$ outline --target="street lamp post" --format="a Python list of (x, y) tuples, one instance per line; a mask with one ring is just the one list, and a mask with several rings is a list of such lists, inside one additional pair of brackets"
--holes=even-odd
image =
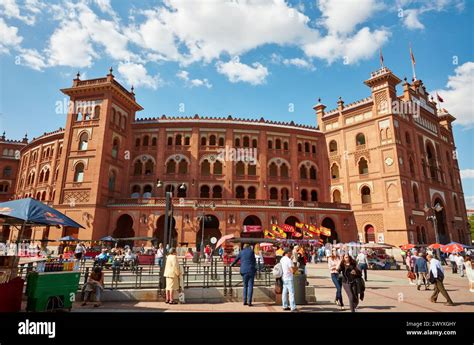
[[(170, 248), (172, 244), (171, 228), (172, 222), (170, 219), (170, 212), (173, 213), (172, 195), (172, 191), (165, 191), (165, 220), (164, 225), (163, 248), (163, 260), (162, 267), (165, 267), (166, 263), (166, 258), (168, 242), (168, 239), (171, 239), (170, 244)], [(163, 278), (164, 269), (160, 269), (160, 281), (163, 288), (164, 285), (164, 276)], [(158, 178), (156, 185), (157, 188), (163, 188), (163, 183)], [(183, 182), (178, 189), (184, 190), (187, 188)]]
[(200, 253), (201, 258), (204, 257), (204, 252), (203, 248), (204, 244), (204, 239), (205, 219), (205, 208), (207, 207), (211, 209), (212, 210), (214, 210), (216, 206), (214, 202), (212, 202), (208, 205), (204, 203), (200, 204), (201, 203), (196, 202), (193, 207), (196, 210), (200, 208), (202, 209), (201, 212), (201, 220), (202, 224), (201, 229), (201, 236)]

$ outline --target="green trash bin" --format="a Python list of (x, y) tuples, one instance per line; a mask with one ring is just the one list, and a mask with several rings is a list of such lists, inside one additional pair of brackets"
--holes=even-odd
[(34, 272), (30, 272), (27, 278), (27, 286), (26, 290), (27, 300), (27, 311), (39, 312), (57, 309), (71, 309), (73, 303), (75, 299), (75, 295), (78, 289), (80, 276), (80, 272), (46, 272), (42, 273)]
[(296, 305), (303, 305), (307, 304), (306, 297), (306, 275), (304, 274), (298, 274), (294, 275), (294, 281), (295, 301)]

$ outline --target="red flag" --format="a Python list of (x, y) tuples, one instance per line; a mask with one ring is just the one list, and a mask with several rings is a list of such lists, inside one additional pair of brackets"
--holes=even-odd
[(410, 45), (410, 55), (413, 66), (414, 65), (416, 64), (413, 52), (412, 53), (412, 49)]
[(444, 100), (437, 92), (436, 94), (438, 102), (444, 102)]
[(294, 232), (293, 231), (292, 236), (297, 238), (302, 237), (302, 234), (298, 232)]
[(282, 227), (285, 232), (295, 233), (293, 232), (295, 232), (295, 228), (293, 226), (286, 224), (285, 223)]

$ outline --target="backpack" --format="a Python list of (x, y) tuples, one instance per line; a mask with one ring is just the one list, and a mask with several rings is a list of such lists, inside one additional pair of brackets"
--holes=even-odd
[(281, 263), (278, 263), (273, 267), (272, 274), (275, 279), (281, 278), (283, 274), (283, 271)]

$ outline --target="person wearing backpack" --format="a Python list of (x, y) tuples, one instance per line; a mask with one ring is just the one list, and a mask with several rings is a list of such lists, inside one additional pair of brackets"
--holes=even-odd
[(430, 299), (432, 303), (436, 303), (440, 292), (447, 300), (446, 305), (450, 306), (454, 306), (454, 304), (446, 290), (443, 283), (444, 277), (444, 272), (442, 267), (439, 261), (432, 256), (428, 254), (427, 259), (430, 264), (430, 276), (429, 280), (434, 286), (434, 291)]
[(283, 284), (282, 277), (283, 273), (282, 264), (279, 262), (273, 267), (272, 274), (275, 280), (275, 293), (277, 294), (281, 294), (282, 292)]

